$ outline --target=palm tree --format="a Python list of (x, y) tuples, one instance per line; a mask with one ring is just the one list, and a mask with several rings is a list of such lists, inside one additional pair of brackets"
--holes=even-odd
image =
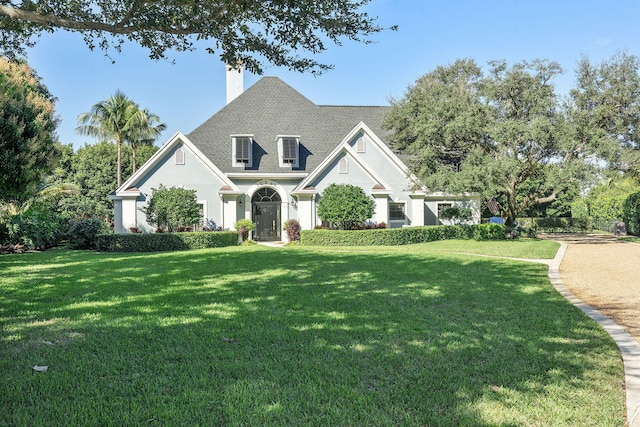
[(97, 137), (106, 140), (115, 140), (117, 148), (117, 186), (121, 187), (121, 148), (123, 143), (131, 143), (133, 151), (133, 167), (135, 172), (135, 146), (140, 143), (152, 143), (166, 127), (164, 124), (155, 124), (159, 121), (159, 117), (146, 110), (141, 110), (139, 106), (122, 92), (118, 90), (114, 95), (103, 101), (99, 102), (92, 106), (89, 112), (82, 113), (78, 117), (78, 126), (76, 130), (79, 134)]
[(166, 124), (160, 122), (159, 117), (148, 110), (144, 109), (139, 111), (136, 122), (131, 128), (127, 139), (131, 147), (132, 153), (132, 173), (136, 173), (136, 151), (138, 146), (144, 146), (153, 144), (153, 143), (166, 128)]

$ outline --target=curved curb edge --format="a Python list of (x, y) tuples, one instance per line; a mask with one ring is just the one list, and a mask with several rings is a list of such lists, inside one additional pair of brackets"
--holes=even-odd
[(571, 303), (601, 325), (614, 340), (621, 352), (624, 368), (626, 395), (626, 418), (628, 427), (640, 427), (640, 344), (636, 341), (619, 325), (609, 318), (579, 299), (564, 286), (560, 277), (559, 270), (568, 245), (563, 242), (559, 242), (560, 246), (553, 260), (547, 262), (549, 267), (548, 272), (549, 279), (556, 290)]

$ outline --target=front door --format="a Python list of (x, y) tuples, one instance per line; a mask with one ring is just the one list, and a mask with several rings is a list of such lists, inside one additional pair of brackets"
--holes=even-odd
[(254, 202), (255, 241), (279, 241), (281, 236), (280, 231), (280, 216), (281, 202)]
[(279, 195), (276, 190), (270, 187), (263, 187), (256, 192), (252, 197), (252, 211), (253, 221), (255, 225), (254, 239), (257, 241), (277, 241), (281, 240), (281, 200)]

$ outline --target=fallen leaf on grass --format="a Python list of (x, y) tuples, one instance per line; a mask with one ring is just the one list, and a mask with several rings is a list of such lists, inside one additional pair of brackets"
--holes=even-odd
[(36, 365), (32, 368), (34, 372), (47, 372), (48, 368), (48, 366), (42, 366)]

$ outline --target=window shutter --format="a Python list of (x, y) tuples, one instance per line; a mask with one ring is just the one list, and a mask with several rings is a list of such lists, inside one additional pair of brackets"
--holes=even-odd
[(250, 145), (251, 139), (244, 137), (236, 138), (236, 161), (240, 163), (249, 163), (250, 157)]
[(289, 138), (282, 139), (283, 151), (283, 163), (296, 163), (297, 157), (297, 140)]

